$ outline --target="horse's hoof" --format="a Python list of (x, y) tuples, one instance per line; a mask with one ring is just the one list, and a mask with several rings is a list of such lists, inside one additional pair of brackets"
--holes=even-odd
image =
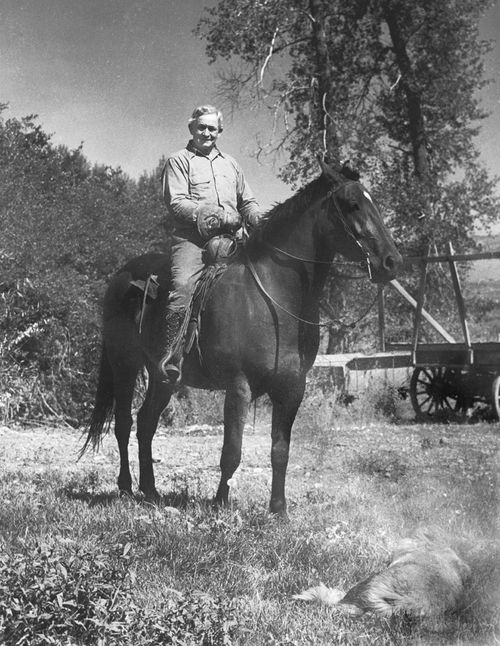
[(120, 488), (119, 490), (119, 494), (120, 498), (128, 498), (132, 499), (133, 497), (133, 493), (131, 487), (129, 490), (128, 488), (126, 489)]
[(155, 490), (151, 491), (145, 492), (144, 493), (145, 498), (144, 499), (146, 503), (154, 505), (158, 505), (161, 501), (161, 497), (159, 493)]
[(282, 521), (287, 522), (289, 521), (289, 516), (288, 518), (286, 503), (272, 504), (271, 502), (270, 508), (270, 512), (271, 516)]
[(217, 496), (215, 496), (212, 501), (212, 507), (213, 509), (218, 510), (223, 509), (228, 507), (228, 500)]

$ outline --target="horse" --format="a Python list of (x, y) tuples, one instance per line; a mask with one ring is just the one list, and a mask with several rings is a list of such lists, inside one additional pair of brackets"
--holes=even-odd
[[(251, 401), (265, 394), (269, 396), (272, 406), (271, 455), (272, 476), (270, 513), (286, 517), (285, 483), (292, 426), (304, 395), (306, 375), (313, 365), (319, 346), (319, 303), (329, 268), (336, 254), (365, 265), (373, 282), (382, 283), (394, 279), (402, 263), (402, 259), (375, 203), (355, 172), (346, 165), (332, 165), (320, 160), (321, 173), (292, 196), (267, 212), (261, 225), (251, 232), (241, 255), (230, 264), (212, 288), (202, 314), (198, 345), (184, 358), (181, 383), (196, 388), (225, 391), (224, 408), (224, 433), (220, 464), (220, 480), (214, 501), (217, 506), (228, 504), (229, 481), (240, 464), (243, 428)], [(170, 278), (168, 253), (137, 256), (123, 266), (111, 280), (105, 294), (103, 308), (102, 350), (95, 402), (82, 452), (90, 445), (96, 450), (113, 420), (120, 458), (118, 486), (121, 493), (132, 495), (132, 480), (129, 467), (128, 446), (133, 421), (132, 403), (137, 376), (145, 368), (148, 374), (147, 391), (136, 418), (139, 461), (139, 488), (149, 502), (160, 500), (154, 480), (151, 446), (160, 416), (167, 405), (175, 388), (165, 380), (158, 366), (164, 337)], [(140, 298), (130, 286), (132, 280), (146, 280), (150, 274), (161, 274), (157, 299)]]

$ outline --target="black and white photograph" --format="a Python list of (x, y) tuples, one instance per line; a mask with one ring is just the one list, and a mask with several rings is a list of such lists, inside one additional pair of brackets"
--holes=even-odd
[(11, 646), (500, 646), (500, 3), (496, 0), (0, 0), (0, 605), (0, 644)]

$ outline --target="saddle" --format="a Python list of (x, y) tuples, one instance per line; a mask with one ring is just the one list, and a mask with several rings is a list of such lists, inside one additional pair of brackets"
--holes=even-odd
[(142, 294), (143, 298), (148, 304), (156, 299), (158, 295), (158, 289), (160, 285), (157, 274), (149, 274), (146, 280), (139, 279), (130, 281), (130, 286), (138, 290)]
[[(242, 243), (234, 235), (222, 234), (213, 237), (206, 243), (203, 255), (205, 267), (196, 283), (195, 288), (178, 334), (172, 345), (170, 353), (175, 356), (181, 356), (189, 353), (195, 344), (200, 354), (198, 343), (202, 314), (211, 291), (216, 282), (223, 274), (229, 265), (241, 256)], [(145, 305), (149, 304), (158, 297), (158, 290), (163, 287), (157, 274), (149, 274), (146, 280), (131, 280), (130, 285), (142, 294), (142, 311)]]

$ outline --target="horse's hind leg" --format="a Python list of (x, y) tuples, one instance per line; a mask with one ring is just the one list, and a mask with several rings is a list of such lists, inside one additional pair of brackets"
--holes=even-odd
[(120, 457), (120, 470), (118, 480), (118, 486), (120, 493), (132, 495), (132, 480), (130, 472), (128, 448), (129, 440), (133, 421), (132, 416), (132, 403), (137, 375), (137, 370), (133, 369), (115, 375), (115, 435), (118, 445)]
[(155, 369), (151, 369), (150, 377), (146, 396), (137, 416), (137, 432), (139, 451), (139, 463), (140, 471), (139, 488), (144, 494), (147, 501), (154, 502), (158, 500), (159, 496), (156, 490), (152, 458), (152, 440), (157, 428), (160, 415), (168, 404), (172, 394), (172, 387), (159, 379)]
[(227, 504), (229, 490), (228, 481), (233, 475), (240, 463), (241, 457), (242, 437), (251, 397), (251, 390), (245, 377), (241, 376), (235, 380), (231, 386), (226, 390), (224, 409), (224, 440), (220, 462), (221, 474), (221, 479), (215, 499), (215, 503), (221, 505)]

